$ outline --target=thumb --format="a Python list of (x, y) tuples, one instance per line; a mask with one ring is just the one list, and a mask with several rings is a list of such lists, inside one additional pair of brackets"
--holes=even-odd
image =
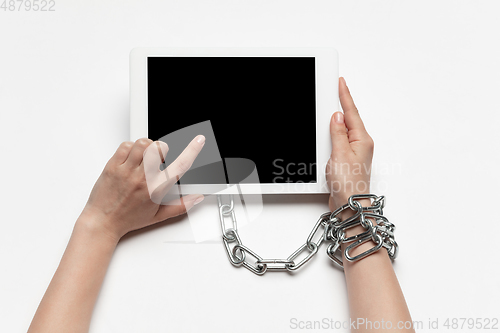
[(193, 194), (187, 195), (182, 197), (178, 199), (173, 200), (165, 204), (161, 204), (155, 216), (156, 221), (161, 221), (177, 216), (184, 214), (188, 211), (195, 205), (201, 202), (204, 198), (204, 196), (199, 194)]
[(347, 134), (347, 132), (344, 120), (344, 116), (342, 112), (335, 112), (331, 118), (330, 127), (330, 131), (332, 143), (332, 154), (336, 152), (346, 152), (350, 150), (350, 146)]

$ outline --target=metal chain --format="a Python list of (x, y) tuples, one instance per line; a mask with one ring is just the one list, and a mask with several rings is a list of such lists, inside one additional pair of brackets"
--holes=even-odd
[[(268, 271), (294, 271), (300, 268), (315, 256), (323, 242), (332, 241), (326, 251), (330, 259), (343, 270), (341, 244), (350, 243), (344, 250), (344, 257), (349, 261), (357, 261), (374, 253), (382, 248), (386, 249), (390, 258), (394, 261), (398, 254), (398, 245), (394, 239), (395, 225), (388, 220), (383, 214), (383, 209), (385, 205), (385, 197), (372, 194), (361, 194), (349, 196), (348, 203), (331, 212), (323, 213), (317, 221), (304, 243), (286, 259), (264, 259), (242, 243), (238, 233), (236, 217), (234, 210), (234, 199), (232, 195), (226, 195), (230, 198), (228, 203), (223, 203), (222, 196), (217, 195), (223, 243), (230, 262), (235, 266), (242, 266), (258, 275), (262, 275)], [(373, 247), (355, 256), (350, 255), (353, 249), (370, 240), (376, 243)], [(346, 230), (359, 225), (366, 230), (356, 235), (346, 238)], [(354, 211), (353, 215), (344, 221), (338, 216), (346, 209)], [(371, 205), (367, 207), (361, 206), (360, 199), (371, 199)], [(227, 227), (225, 221), (226, 217), (230, 217), (232, 227)], [(307, 255), (299, 260), (295, 261), (303, 252)]]

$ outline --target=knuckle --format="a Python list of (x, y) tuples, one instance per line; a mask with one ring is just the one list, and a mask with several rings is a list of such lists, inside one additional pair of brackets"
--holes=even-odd
[(110, 177), (116, 174), (116, 167), (108, 163), (103, 170), (103, 175), (106, 177)]
[(133, 142), (129, 141), (126, 141), (121, 143), (118, 149), (119, 150), (123, 152), (127, 152), (130, 151), (133, 146)]
[(367, 134), (366, 143), (367, 148), (373, 149), (374, 147), (374, 141), (372, 137), (368, 135)]
[(146, 147), (150, 145), (153, 141), (148, 138), (140, 138), (142, 139), (138, 139), (136, 142), (139, 146)]
[(335, 134), (339, 136), (345, 136), (347, 135), (346, 130), (345, 128), (340, 128), (336, 130), (335, 129)]
[(129, 141), (125, 141), (121, 143), (120, 146), (122, 148), (131, 148), (133, 146), (133, 142)]
[(122, 142), (117, 149), (115, 154), (121, 158), (126, 158), (130, 152), (133, 146), (133, 142), (127, 141), (123, 142)]
[(147, 188), (147, 183), (144, 174), (137, 174), (139, 175), (134, 175), (131, 180), (132, 180), (133, 188), (141, 190), (139, 189)]

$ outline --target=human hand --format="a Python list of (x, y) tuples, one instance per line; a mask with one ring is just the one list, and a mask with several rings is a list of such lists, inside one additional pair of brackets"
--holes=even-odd
[(167, 167), (166, 171), (169, 176), (165, 178), (165, 172), (160, 171), (159, 166), (160, 159), (164, 159), (168, 151), (168, 145), (160, 141), (155, 142), (146, 138), (140, 139), (135, 142), (126, 142), (122, 143), (108, 162), (93, 188), (88, 201), (82, 213), (83, 220), (112, 238), (117, 242), (121, 237), (127, 233), (185, 213), (205, 197), (197, 194), (183, 196), (164, 205), (160, 205), (160, 201), (151, 199), (161, 197), (166, 194), (175, 182), (189, 169), (205, 143), (205, 138), (200, 135), (194, 138), (191, 142), (175, 161)]
[(335, 112), (331, 118), (330, 129), (332, 144), (332, 153), (326, 167), (326, 177), (328, 185), (330, 189), (329, 208), (333, 211), (346, 203), (349, 197), (354, 194), (365, 194), (370, 192), (370, 179), (374, 142), (367, 132), (345, 82), (344, 78), (339, 78), (339, 96), (341, 105), (344, 112)]

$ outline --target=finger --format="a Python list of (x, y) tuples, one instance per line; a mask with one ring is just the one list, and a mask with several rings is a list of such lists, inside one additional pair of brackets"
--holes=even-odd
[(114, 154), (108, 162), (108, 164), (120, 165), (124, 163), (126, 161), (133, 146), (133, 142), (129, 141), (125, 141), (127, 142), (122, 142), (117, 149)]
[(332, 153), (339, 152), (346, 152), (351, 150), (344, 121), (344, 115), (340, 112), (335, 112), (331, 118), (330, 127), (330, 131), (332, 143)]
[(339, 80), (339, 93), (340, 101), (344, 114), (345, 122), (346, 126), (349, 131), (349, 142), (358, 141), (362, 140), (367, 133), (362, 120), (348, 88), (345, 80), (342, 76)]
[(188, 211), (195, 205), (204, 200), (204, 196), (199, 194), (193, 194), (191, 195), (187, 195), (180, 198), (172, 201), (165, 205), (161, 205), (158, 211), (155, 216), (155, 220), (159, 222), (170, 218), (184, 214)]
[(143, 158), (144, 152), (148, 146), (152, 143), (152, 140), (151, 140), (147, 138), (141, 138), (136, 141), (133, 146), (127, 159), (124, 164), (132, 168), (138, 167), (141, 163)]
[(165, 162), (166, 156), (169, 150), (168, 144), (162, 141), (155, 141), (150, 144), (145, 150), (143, 154), (143, 158), (141, 163), (148, 172), (157, 174), (161, 172), (160, 168), (161, 164)]
[(164, 142), (160, 141), (153, 142), (145, 149), (143, 158), (141, 164), (143, 166), (147, 185), (150, 196), (153, 201), (154, 202), (159, 204), (166, 193), (162, 185), (168, 181), (166, 173), (160, 170), (160, 166), (164, 162), (169, 149), (168, 145)]
[(174, 162), (167, 167), (166, 171), (168, 175), (169, 181), (174, 183), (184, 175), (190, 168), (203, 147), (205, 143), (205, 137), (202, 135), (197, 135), (177, 158)]

